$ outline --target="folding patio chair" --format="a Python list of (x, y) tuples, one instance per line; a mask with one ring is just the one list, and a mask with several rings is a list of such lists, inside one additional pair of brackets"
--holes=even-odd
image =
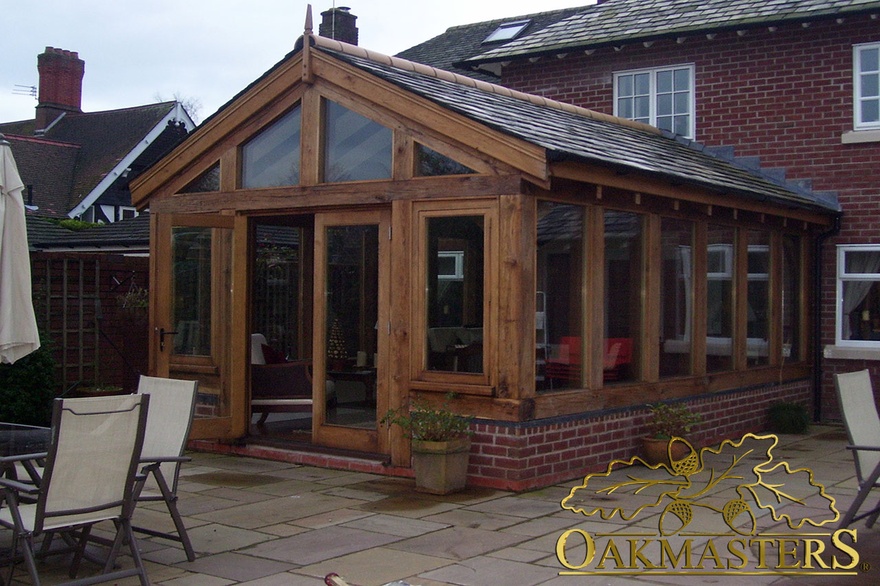
[[(38, 486), (0, 478), (7, 506), (0, 510), (0, 525), (13, 530), (13, 551), (20, 544), (32, 583), (38, 586), (40, 582), (36, 564), (35, 537), (59, 532), (76, 538), (75, 555), (69, 569), (70, 578), (76, 577), (93, 525), (103, 521), (113, 521), (117, 532), (101, 574), (73, 581), (68, 584), (92, 584), (137, 575), (142, 585), (149, 584), (131, 525), (134, 480), (137, 473), (146, 424), (149, 397), (132, 395), (117, 396), (71, 399), (56, 399), (53, 405), (52, 437), (42, 477)], [(133, 568), (114, 570), (114, 561), (124, 541), (128, 542), (134, 564)], [(36, 495), (36, 503), (23, 503), (18, 494)], [(11, 583), (13, 566), (11, 562), (8, 583)]]
[(867, 518), (867, 527), (872, 527), (880, 514), (880, 501), (873, 509), (859, 514), (859, 510), (873, 488), (880, 487), (878, 480), (880, 476), (880, 419), (875, 402), (869, 370), (834, 375), (840, 407), (850, 444), (846, 447), (853, 451), (859, 489), (858, 494), (841, 521), (839, 528), (844, 528), (861, 519)]
[(138, 394), (150, 394), (150, 408), (141, 458), (142, 469), (136, 481), (134, 497), (135, 502), (164, 502), (174, 523), (176, 533), (169, 533), (135, 525), (134, 530), (141, 533), (180, 542), (189, 561), (194, 561), (196, 557), (177, 505), (177, 488), (181, 464), (191, 459), (183, 455), (193, 416), (198, 382), (156, 377), (140, 376)]

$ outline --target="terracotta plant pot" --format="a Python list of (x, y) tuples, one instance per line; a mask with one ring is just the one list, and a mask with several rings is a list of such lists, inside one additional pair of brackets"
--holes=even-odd
[(470, 446), (470, 437), (465, 437), (444, 441), (412, 440), (413, 464), (416, 483), (416, 491), (442, 495), (459, 491), (464, 489), (466, 485)]
[[(668, 446), (671, 440), (666, 438), (658, 439), (659, 438), (643, 437), (643, 447), (644, 459), (648, 464), (653, 465), (664, 463), (671, 467)], [(683, 442), (677, 441), (672, 444), (672, 455), (674, 460), (679, 460), (687, 456), (691, 449)]]

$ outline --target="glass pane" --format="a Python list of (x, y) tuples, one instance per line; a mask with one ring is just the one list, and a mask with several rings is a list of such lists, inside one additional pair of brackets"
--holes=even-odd
[(769, 233), (762, 231), (753, 231), (748, 231), (748, 272), (747, 295), (747, 362), (750, 366), (767, 364), (769, 360), (768, 344), (769, 332), (769, 268), (770, 238)]
[(690, 69), (679, 69), (674, 71), (674, 87), (675, 91), (684, 91), (690, 89)]
[(536, 339), (536, 391), (583, 387), (582, 358), (582, 333), (583, 313), (581, 292), (584, 285), (584, 207), (543, 201), (538, 203), (537, 246)]
[(262, 334), (274, 354), (288, 360), (304, 359), (312, 355), (310, 349), (306, 348), (299, 330), (304, 322), (301, 285), (302, 279), (302, 256), (303, 228), (260, 224), (256, 228), (256, 251), (252, 295), (252, 332)]
[(691, 136), (690, 120), (690, 116), (676, 116), (674, 124), (674, 132), (679, 135), (687, 137)]
[(386, 179), (391, 177), (392, 155), (392, 134), (391, 130), (332, 101), (325, 100), (324, 152), (324, 182), (335, 182)]
[(880, 274), (880, 250), (847, 250), (844, 254), (845, 273), (849, 275)]
[(689, 93), (676, 93), (674, 96), (674, 113), (679, 114), (685, 114), (689, 113), (689, 109), (690, 105), (689, 100)]
[(877, 74), (861, 75), (861, 83), (862, 97), (876, 97), (880, 93), (880, 89), (878, 89), (878, 85), (880, 85), (880, 78)]
[(869, 101), (863, 101), (861, 111), (861, 122), (868, 123), (876, 122), (880, 121), (880, 100), (873, 100)]
[(194, 193), (219, 191), (220, 185), (220, 165), (216, 164), (183, 189), (182, 188), (181, 193)]
[(848, 281), (843, 283), (843, 305), (844, 309), (842, 339), (847, 340), (880, 340), (880, 281)]
[(641, 73), (634, 76), (634, 84), (635, 94), (640, 95), (646, 95), (650, 93), (650, 73)]
[[(480, 216), (430, 217), (427, 222), (427, 346), (427, 370), (483, 373), (484, 281), (484, 218)], [(460, 258), (461, 269), (451, 276), (446, 267), (449, 257)]]
[(708, 228), (708, 253), (707, 302), (707, 371), (712, 372), (732, 369), (733, 291), (732, 268), (734, 264), (734, 228), (710, 224)]
[(300, 107), (297, 107), (257, 135), (242, 147), (242, 187), (247, 188), (274, 187), (299, 184), (300, 160), (301, 124)]
[(417, 176), (437, 176), (467, 174), (471, 174), (475, 173), (472, 169), (456, 161), (421, 144), (417, 144), (416, 157), (417, 155), (417, 168), (416, 172)]
[(376, 371), (373, 357), (377, 351), (379, 264), (379, 230), (377, 225), (327, 227), (326, 235), (327, 281), (325, 285), (326, 313), (326, 356), (328, 388), (328, 405), (326, 420), (328, 424), (371, 429), (376, 428)]
[(632, 75), (622, 75), (618, 77), (618, 96), (632, 96), (634, 89), (634, 80)]
[(205, 227), (174, 227), (172, 231), (173, 272), (172, 277), (172, 314), (176, 333), (173, 337), (173, 352), (178, 355), (201, 356), (209, 356), (211, 351), (211, 337), (212, 283), (211, 278), (212, 256), (212, 229)]
[(867, 48), (859, 50), (860, 60), (861, 72), (875, 72), (880, 70), (880, 48)]
[(660, 370), (661, 377), (679, 376), (690, 374), (692, 362), (691, 333), (693, 314), (693, 235), (694, 227), (692, 222), (664, 217), (661, 221), (661, 325)]
[(650, 115), (650, 99), (646, 96), (635, 98), (635, 117), (638, 119), (647, 119)]
[(671, 94), (665, 94), (657, 96), (657, 116), (665, 116), (671, 114), (673, 111), (672, 103), (673, 97)]
[(603, 370), (605, 381), (625, 381), (638, 380), (640, 374), (637, 368), (638, 360), (634, 358), (639, 352), (636, 343), (641, 328), (643, 276), (643, 224), (641, 215), (620, 211), (606, 210), (604, 216), (605, 222), (605, 330)]
[(801, 268), (801, 240), (795, 236), (786, 235), (783, 240), (783, 279), (782, 302), (782, 327), (783, 359), (785, 363), (800, 361), (800, 290)]
[(662, 116), (657, 118), (656, 126), (662, 130), (673, 131), (673, 118), (670, 116)]
[(673, 89), (673, 75), (672, 71), (659, 71), (656, 76), (657, 90), (658, 93), (670, 93)]
[(631, 119), (633, 116), (633, 98), (626, 98), (618, 100), (618, 116), (624, 118)]

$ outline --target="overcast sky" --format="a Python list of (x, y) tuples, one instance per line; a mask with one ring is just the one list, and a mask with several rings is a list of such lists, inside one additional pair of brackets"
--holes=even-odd
[[(33, 119), (36, 100), (28, 95), (17, 95), (38, 84), (37, 57), (47, 46), (74, 51), (85, 61), (82, 107), (87, 112), (138, 106), (179, 96), (200, 101), (199, 119), (203, 120), (284, 57), (303, 33), (308, 2), (301, 0), (0, 0), (3, 28), (0, 45), (0, 122)], [(390, 56), (443, 33), (448, 27), (544, 11), (593, 4), (594, 0), (336, 0), (336, 6), (348, 6), (358, 18), (359, 45)], [(321, 20), (320, 13), (335, 5), (332, 0), (312, 4), (315, 33)]]

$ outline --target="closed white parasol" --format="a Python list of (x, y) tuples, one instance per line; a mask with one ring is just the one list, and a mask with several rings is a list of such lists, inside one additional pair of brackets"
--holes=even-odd
[(22, 193), (24, 187), (17, 169), (9, 142), (0, 133), (0, 363), (12, 363), (40, 348), (39, 336), (33, 307), (30, 262), (25, 217), (25, 210)]

